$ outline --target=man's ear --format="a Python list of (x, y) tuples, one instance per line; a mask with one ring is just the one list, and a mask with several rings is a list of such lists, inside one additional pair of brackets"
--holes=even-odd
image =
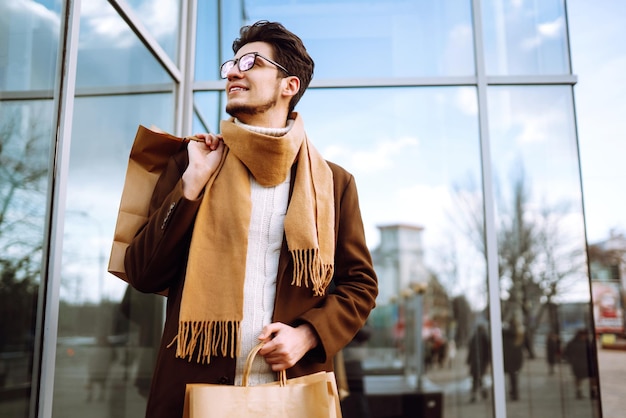
[(291, 97), (295, 96), (298, 92), (300, 88), (300, 79), (296, 76), (289, 76), (282, 79), (282, 83), (283, 87), (282, 90), (282, 94), (285, 96)]

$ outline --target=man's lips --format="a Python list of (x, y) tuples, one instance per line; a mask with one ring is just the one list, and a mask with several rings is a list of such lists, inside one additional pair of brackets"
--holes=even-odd
[(228, 92), (228, 93), (232, 93), (242, 91), (244, 91), (249, 90), (246, 87), (237, 85), (236, 85), (229, 87)]

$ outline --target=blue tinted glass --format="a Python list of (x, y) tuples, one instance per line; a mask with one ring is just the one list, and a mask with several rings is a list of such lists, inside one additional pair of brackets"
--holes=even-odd
[(221, 114), (223, 119), (227, 117), (224, 112), (223, 99), (223, 92), (198, 92), (194, 94), (194, 108), (198, 124), (194, 123), (194, 133), (203, 132), (211, 132), (216, 133), (220, 131), (219, 123)]
[(53, 88), (55, 82), (57, 55), (60, 25), (60, 3), (47, 1), (1, 1), (0, 6), (0, 91), (48, 90)]
[(52, 101), (0, 101), (0, 351), (0, 417), (29, 418), (30, 395), (34, 361), (37, 318), (37, 304), (40, 286), (43, 250), (46, 246), (46, 236), (49, 179), (51, 178), (49, 165), (55, 113)]
[(482, 8), (486, 70), (489, 75), (533, 75), (566, 74), (570, 71), (567, 40), (567, 33), (564, 0), (551, 0), (527, 2), (519, 1), (487, 0), (482, 2)]
[[(287, 8), (281, 1), (245, 1), (243, 11), (238, 10), (237, 2), (230, 2), (223, 13), (230, 26), (222, 32), (224, 61), (231, 54), (230, 45), (237, 35), (242, 16), (246, 16), (245, 23), (251, 23), (263, 19), (278, 21), (302, 38), (309, 52), (316, 62), (315, 78), (362, 77), (470, 75), (474, 73), (471, 13), (471, 2), (467, 0), (455, 0), (444, 2), (419, 2), (403, 0), (387, 1), (302, 1), (290, 2)], [(196, 78), (208, 77), (211, 73), (201, 73)]]
[(60, 305), (54, 392), (53, 416), (75, 417), (92, 416), (91, 408), (95, 408), (104, 416), (145, 415), (146, 398), (142, 395), (148, 392), (158, 337), (162, 328), (162, 297), (155, 295), (139, 295), (129, 290), (125, 282), (107, 272), (108, 261), (131, 149), (139, 123), (149, 127), (154, 125), (170, 133), (173, 128), (173, 96), (169, 94), (80, 97), (75, 100), (69, 170), (67, 181), (60, 292)]
[(178, 42), (180, 19), (181, 0), (167, 0), (163, 1), (143, 0), (126, 0), (133, 10), (135, 15), (169, 56), (173, 62), (177, 63)]
[(78, 61), (76, 79), (77, 87), (97, 87), (139, 85), (166, 83), (171, 83), (171, 78), (150, 52), (145, 47), (126, 23), (111, 6), (106, 0), (93, 0), (82, 4), (79, 41)]
[[(388, 88), (318, 89), (307, 91), (297, 109), (303, 117), (308, 137), (325, 158), (342, 166), (354, 175), (367, 239), (379, 281), (377, 304), (368, 321), (366, 342), (354, 341), (344, 352), (347, 362), (363, 371), (365, 386), (372, 391), (410, 391), (408, 382), (416, 367), (416, 330), (422, 327), (424, 362), (423, 381), (426, 388), (445, 391), (443, 398), (445, 416), (488, 417), (493, 415), (491, 402), (477, 403), (475, 409), (468, 409), (469, 385), (467, 359), (467, 343), (479, 323), (489, 328), (489, 319), (484, 315), (488, 302), (486, 288), (486, 260), (483, 237), (483, 203), (476, 89), (469, 87), (423, 87), (419, 88)], [(373, 416), (385, 416), (389, 405), (372, 402), (370, 411)], [(428, 292), (419, 300), (409, 288), (416, 284), (427, 284)], [(485, 371), (485, 394), (491, 394), (491, 373)], [(416, 325), (417, 305), (423, 306), (423, 324)]]
[[(597, 391), (595, 378), (579, 380), (581, 367), (593, 378), (595, 364), (590, 300), (591, 294), (587, 266), (585, 231), (572, 91), (570, 86), (525, 86), (521, 87), (492, 87), (489, 91), (489, 125), (494, 184), (498, 186), (495, 200), (498, 241), (503, 347), (507, 392), (513, 402), (507, 402), (508, 415), (517, 416), (520, 412), (529, 410), (541, 399), (546, 399), (541, 414), (553, 416), (599, 416), (599, 402), (590, 396)], [(551, 385), (530, 384), (534, 379), (550, 379)], [(554, 359), (558, 350), (569, 361), (561, 363)], [(588, 338), (585, 342), (575, 337), (581, 329)]]
[[(220, 32), (219, 17), (217, 5), (217, 0), (208, 0), (204, 1), (199, 1), (197, 7), (197, 29), (195, 55), (195, 80), (214, 80), (220, 78), (219, 68), (223, 61), (232, 57), (232, 52), (225, 58), (221, 56), (218, 44), (220, 37)], [(228, 4), (237, 2), (227, 2)]]

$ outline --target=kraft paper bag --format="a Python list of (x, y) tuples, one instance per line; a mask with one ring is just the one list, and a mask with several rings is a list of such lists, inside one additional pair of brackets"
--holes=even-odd
[(139, 229), (146, 224), (151, 197), (158, 179), (165, 168), (170, 157), (183, 147), (183, 144), (192, 139), (198, 140), (194, 137), (180, 138), (154, 128), (150, 129), (139, 125), (130, 154), (116, 225), (108, 267), (108, 271), (123, 280), (128, 281), (124, 266), (124, 260), (126, 249)]
[(284, 371), (280, 373), (279, 381), (255, 386), (247, 386), (247, 380), (250, 367), (260, 345), (249, 354), (244, 373), (242, 386), (210, 384), (187, 384), (186, 391), (184, 418), (221, 418), (225, 417), (240, 418), (246, 417), (281, 418), (342, 418), (338, 393), (334, 373), (324, 371), (296, 378), (287, 379)]

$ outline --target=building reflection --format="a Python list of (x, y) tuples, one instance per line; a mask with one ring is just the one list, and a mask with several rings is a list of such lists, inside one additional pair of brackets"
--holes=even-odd
[[(351, 369), (359, 371), (351, 376), (364, 386), (356, 391), (360, 400), (364, 395), (369, 417), (394, 417), (407, 416), (416, 411), (434, 416), (451, 416), (478, 417), (493, 416), (493, 375), (489, 309), (475, 304), (463, 294), (451, 295), (424, 262), (422, 242), (423, 227), (397, 224), (380, 227), (381, 235), (380, 245), (372, 252), (380, 283), (382, 299), (370, 317), (367, 340), (346, 347), (345, 358), (352, 360)], [(537, 293), (532, 301), (537, 308), (533, 317), (533, 336), (529, 338), (528, 323), (516, 308), (516, 300), (502, 300), (502, 357), (507, 397), (507, 410), (514, 416), (537, 413), (583, 417), (593, 416), (598, 407), (595, 384), (595, 347), (589, 344), (579, 356), (564, 357), (564, 344), (581, 330), (588, 334), (590, 329), (589, 303), (543, 301)], [(571, 371), (573, 357), (582, 357), (589, 368), (585, 370), (591, 378), (583, 380)], [(346, 405), (357, 401), (348, 397)], [(351, 415), (349, 406), (346, 417), (366, 415)]]

